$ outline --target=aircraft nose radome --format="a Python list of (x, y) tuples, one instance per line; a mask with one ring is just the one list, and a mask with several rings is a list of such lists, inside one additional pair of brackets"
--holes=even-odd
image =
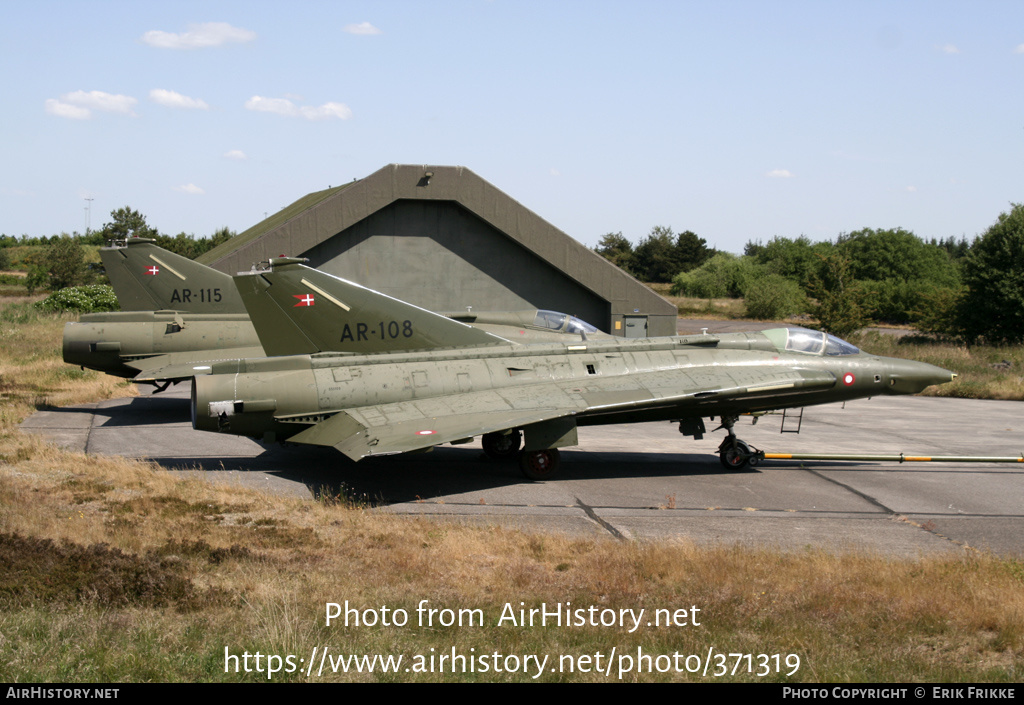
[(904, 394), (910, 394), (917, 393), (932, 385), (947, 383), (956, 378), (956, 374), (942, 368), (926, 363), (907, 360), (892, 360), (890, 365), (889, 380), (889, 386), (893, 393)]

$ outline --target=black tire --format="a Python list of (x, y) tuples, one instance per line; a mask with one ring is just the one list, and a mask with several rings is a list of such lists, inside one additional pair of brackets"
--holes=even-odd
[(522, 433), (518, 430), (514, 430), (510, 433), (506, 434), (499, 432), (484, 434), (482, 438), (482, 444), (485, 454), (492, 459), (497, 460), (505, 460), (515, 458), (518, 453), (521, 446), (522, 438)]
[(544, 450), (521, 451), (519, 455), (519, 462), (520, 468), (525, 477), (533, 481), (542, 481), (550, 479), (556, 474), (560, 463), (560, 453), (558, 449), (542, 449)]
[(735, 443), (729, 443), (720, 451), (720, 462), (727, 470), (734, 471), (739, 471), (744, 469), (748, 466), (751, 453), (749, 446), (745, 442), (737, 440)]

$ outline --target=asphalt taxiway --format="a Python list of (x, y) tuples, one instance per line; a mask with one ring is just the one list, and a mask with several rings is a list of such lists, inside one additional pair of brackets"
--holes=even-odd
[[(368, 459), (355, 464), (332, 449), (298, 446), (263, 445), (247, 439), (191, 429), (187, 383), (158, 394), (38, 412), (23, 423), (23, 431), (42, 434), (61, 446), (86, 453), (151, 459), (168, 470), (202, 474), (212, 481), (239, 483), (272, 492), (311, 497), (320, 492), (342, 493), (371, 502), (382, 511), (592, 536), (612, 536), (627, 539), (681, 539), (703, 544), (740, 544), (788, 549), (868, 550), (903, 556), (977, 550), (1024, 557), (1024, 464), (906, 463), (859, 461), (768, 461), (739, 473), (723, 469), (715, 452), (724, 431), (710, 432), (700, 441), (681, 436), (670, 422), (580, 428), (578, 447), (563, 449), (561, 471), (554, 481), (526, 482), (515, 464), (489, 461), (478, 444), (440, 447), (429, 453)], [(781, 434), (779, 416), (741, 419), (736, 428), (738, 437), (767, 452), (885, 453), (1020, 456), (1024, 448), (1024, 407), (1020, 403), (923, 397), (882, 397), (805, 409), (801, 434)]]

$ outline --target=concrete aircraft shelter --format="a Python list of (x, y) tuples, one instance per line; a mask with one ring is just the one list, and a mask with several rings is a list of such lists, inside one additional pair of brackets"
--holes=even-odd
[(632, 337), (675, 335), (677, 308), (626, 273), (564, 233), (465, 167), (391, 164), (362, 179), (308, 195), (200, 257), (198, 261), (230, 274), (250, 269), (254, 263), (282, 255), (307, 257), (311, 266), (433, 311), (552, 309), (575, 315), (610, 333)]

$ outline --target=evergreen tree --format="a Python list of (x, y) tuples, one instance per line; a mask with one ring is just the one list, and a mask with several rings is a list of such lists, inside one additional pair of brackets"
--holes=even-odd
[(858, 330), (868, 323), (868, 317), (864, 306), (860, 289), (852, 277), (850, 260), (841, 254), (832, 254), (825, 256), (819, 255), (820, 264), (818, 270), (811, 278), (808, 287), (809, 292), (817, 300), (811, 309), (812, 315), (818, 320), (819, 328), (838, 337), (843, 338)]
[(131, 237), (154, 238), (158, 236), (158, 230), (147, 225), (145, 217), (137, 211), (126, 206), (111, 212), (112, 221), (105, 224), (101, 231), (105, 240), (123, 240)]
[(966, 286), (966, 292), (959, 307), (959, 326), (967, 340), (973, 342), (983, 339), (989, 342), (1019, 343), (1024, 341), (1024, 204), (1012, 204), (1011, 212), (1001, 214), (996, 222), (975, 242), (963, 263), (963, 280)]
[(633, 257), (633, 247), (629, 240), (623, 236), (621, 232), (604, 234), (594, 251), (625, 271), (632, 273)]

